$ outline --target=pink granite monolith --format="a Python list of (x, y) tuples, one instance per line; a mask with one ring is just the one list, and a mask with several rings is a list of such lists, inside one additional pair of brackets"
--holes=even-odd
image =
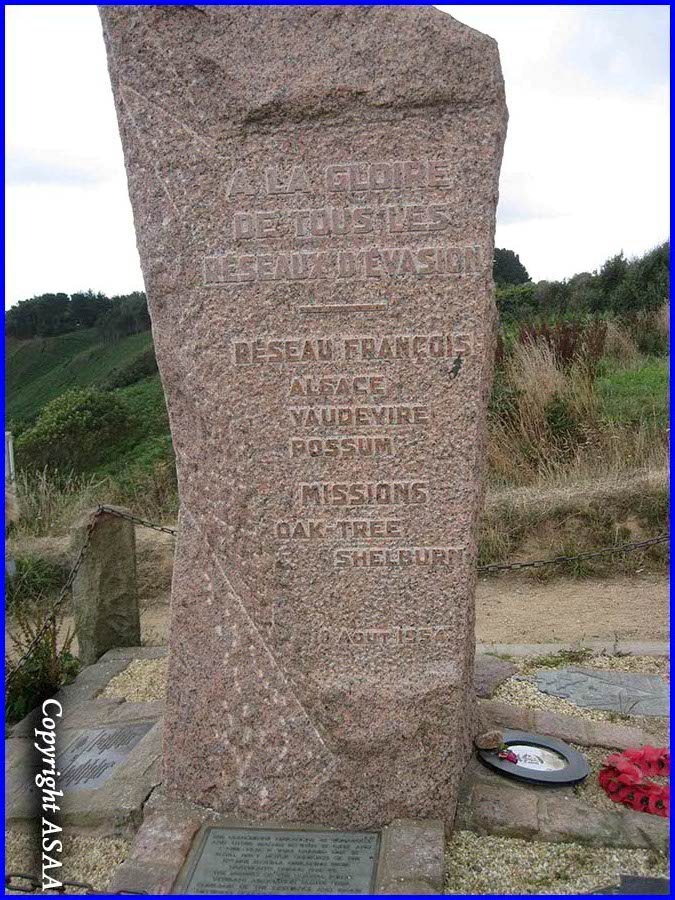
[(499, 173), (507, 116), (496, 42), (430, 7), (220, 7), (184, 6), (100, 7), (160, 372), (167, 399), (178, 470), (181, 516), (173, 589), (163, 775), (168, 794), (251, 820), (318, 822), (335, 826), (374, 827), (401, 817), (452, 819), (459, 781), (473, 741), (474, 586), (488, 396), (494, 351), (493, 242)]

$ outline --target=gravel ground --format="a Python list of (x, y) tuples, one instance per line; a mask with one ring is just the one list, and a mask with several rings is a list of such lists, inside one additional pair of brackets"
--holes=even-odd
[(569, 716), (575, 716), (595, 721), (616, 721), (616, 714), (608, 711), (588, 709), (582, 708), (567, 700), (543, 693), (533, 683), (524, 680), (522, 675), (515, 675), (501, 684), (493, 694), (492, 699), (531, 709), (544, 710)]
[(569, 658), (563, 653), (546, 656), (535, 656), (516, 658), (510, 658), (511, 662), (518, 667), (521, 674), (530, 674), (539, 669), (548, 669), (575, 666), (627, 672), (650, 675), (659, 675), (669, 682), (669, 675), (670, 661), (668, 657), (658, 657), (602, 654), (583, 656), (581, 652), (578, 658)]
[(140, 702), (161, 701), (165, 699), (166, 690), (168, 657), (152, 660), (135, 660), (123, 671), (110, 681), (100, 696), (106, 698), (115, 698), (120, 697), (130, 702)]
[(591, 748), (571, 744), (587, 759), (591, 772), (587, 779), (573, 788), (575, 796), (599, 809), (615, 812), (622, 809), (621, 805), (611, 801), (598, 782), (598, 776), (600, 769), (604, 767), (604, 762), (613, 751), (597, 747)]
[(577, 844), (547, 843), (479, 835), (468, 832), (456, 832), (448, 843), (446, 851), (446, 894), (576, 894), (588, 892), (596, 888), (619, 883), (621, 874), (668, 877), (668, 863), (664, 857), (651, 851), (585, 847)]
[[(130, 842), (117, 838), (88, 837), (64, 834), (63, 839), (63, 853), (58, 857), (63, 863), (63, 868), (50, 870), (53, 878), (87, 882), (101, 892), (107, 888), (113, 870), (125, 860), (129, 852)], [(7, 831), (5, 837), (5, 872), (15, 871), (33, 873), (40, 877), (40, 863), (36, 854), (34, 835), (17, 831)], [(68, 888), (68, 893), (85, 893), (81, 890)]]
[(600, 655), (590, 658), (586, 663), (581, 663), (589, 667), (651, 675), (659, 675), (669, 683), (670, 657), (652, 657), (616, 656)]
[(595, 721), (606, 721), (638, 727), (651, 734), (660, 746), (669, 745), (669, 733), (668, 720), (660, 717), (628, 716), (609, 711), (582, 708), (568, 700), (543, 693), (532, 683), (523, 679), (538, 670), (557, 668), (569, 665), (660, 676), (669, 683), (669, 658), (625, 655), (613, 656), (604, 654), (576, 660), (567, 658), (564, 654), (553, 654), (547, 657), (527, 657), (509, 660), (519, 668), (519, 673), (502, 683), (494, 693), (493, 699), (532, 709), (537, 709), (586, 718)]

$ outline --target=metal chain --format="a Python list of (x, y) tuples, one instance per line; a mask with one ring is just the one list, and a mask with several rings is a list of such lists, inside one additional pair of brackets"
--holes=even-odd
[(155, 524), (135, 516), (123, 512), (113, 507), (103, 505), (99, 505), (98, 510), (99, 513), (104, 512), (129, 521), (135, 524), (163, 533), (169, 534), (173, 536), (177, 536), (177, 529), (173, 529), (168, 527)]
[[(5, 875), (5, 889), (22, 893), (33, 893), (38, 892), (42, 893), (42, 884), (35, 874), (29, 874), (17, 872), (10, 872)], [(68, 888), (74, 888), (83, 889), (86, 895), (94, 894), (101, 895), (110, 894), (110, 892), (96, 890), (90, 883), (71, 880), (63, 880), (59, 888), (49, 889), (48, 893), (69, 893)], [(124, 890), (114, 891), (115, 894), (134, 895), (144, 895), (148, 892), (140, 891)], [(29, 886), (15, 885), (11, 883), (14, 879), (20, 879), (29, 883)]]
[(521, 569), (586, 560), (605, 555), (620, 553), (626, 553), (642, 549), (669, 541), (669, 534), (663, 534), (646, 540), (634, 542), (582, 553), (572, 556), (561, 556), (540, 560), (502, 564), (495, 563), (477, 567), (480, 574), (486, 573), (521, 570)]
[(35, 648), (40, 642), (47, 631), (52, 626), (69, 590), (70, 590), (87, 552), (99, 513), (98, 509), (93, 516), (87, 528), (84, 541), (79, 551), (74, 564), (60, 592), (53, 605), (49, 615), (45, 619), (43, 624), (38, 630), (22, 655), (5, 677), (5, 693), (7, 693), (11, 682), (21, 668), (31, 656)]

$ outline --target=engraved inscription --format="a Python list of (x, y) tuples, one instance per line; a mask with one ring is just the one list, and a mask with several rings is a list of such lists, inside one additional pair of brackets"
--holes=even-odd
[[(235, 367), (287, 367), (286, 400), (281, 409), (288, 460), (299, 464), (293, 516), (275, 523), (269, 533), (278, 545), (279, 559), (286, 558), (292, 543), (299, 552), (332, 544), (324, 558), (335, 570), (446, 571), (462, 564), (464, 549), (446, 546), (439, 536), (411, 537), (402, 508), (431, 504), (433, 487), (424, 471), (400, 472), (388, 479), (385, 466), (398, 457), (402, 447), (415, 446), (433, 424), (435, 410), (428, 394), (406, 389), (401, 363), (442, 373), (448, 385), (464, 375), (474, 353), (473, 331), (461, 327), (445, 330), (437, 324), (414, 332), (388, 329), (282, 335), (238, 335), (229, 346)], [(457, 242), (457, 220), (450, 190), (457, 185), (451, 162), (443, 160), (329, 162), (319, 172), (296, 165), (236, 170), (226, 188), (232, 208), (225, 223), (229, 247), (204, 257), (204, 284), (215, 287), (284, 282), (313, 285), (295, 309), (304, 314), (321, 317), (343, 312), (401, 312), (390, 282), (402, 279), (483, 277), (491, 260), (482, 245)], [(348, 640), (360, 646), (400, 642), (414, 646), (429, 640), (446, 641), (447, 627), (439, 629), (369, 629), (367, 638)], [(352, 285), (353, 297), (323, 295), (319, 282)], [(348, 462), (367, 468), (350, 481)], [(372, 296), (365, 295), (357, 281), (373, 284)], [(439, 289), (439, 314), (447, 301)], [(313, 478), (309, 481), (304, 466), (310, 461)]]
[(321, 628), (317, 634), (318, 641), (324, 644), (347, 645), (356, 645), (373, 644), (394, 647), (408, 645), (449, 642), (452, 638), (452, 629), (446, 625), (414, 626), (402, 625), (352, 629), (342, 628)]
[(172, 893), (226, 895), (249, 894), (373, 894), (375, 873), (379, 849), (379, 834), (362, 832), (270, 830), (256, 828), (236, 829), (206, 825), (187, 859), (184, 873), (180, 877)]
[(301, 251), (241, 254), (207, 255), (203, 261), (203, 279), (205, 286), (218, 286), (265, 281), (273, 282), (312, 281), (327, 279), (370, 279), (399, 278), (409, 276), (455, 276), (483, 274), (484, 265), (482, 249), (478, 246), (460, 247), (440, 245), (416, 248), (402, 247), (375, 247), (353, 250)]
[(430, 413), (428, 407), (420, 404), (400, 404), (383, 406), (330, 406), (308, 407), (290, 407), (288, 411), (293, 425), (299, 427), (327, 426), (331, 427), (404, 426), (408, 425), (419, 426), (430, 424)]
[(289, 390), (289, 396), (310, 399), (314, 397), (332, 397), (370, 395), (378, 396), (387, 394), (387, 383), (385, 377), (378, 375), (357, 375), (355, 376), (323, 377), (319, 378), (307, 377), (296, 377), (292, 378)]
[(446, 567), (456, 565), (461, 559), (463, 551), (457, 548), (431, 547), (405, 547), (385, 548), (364, 547), (360, 548), (345, 548), (337, 549), (334, 553), (334, 568), (406, 567), (415, 566), (438, 567), (442, 566)]
[(427, 503), (429, 498), (429, 485), (422, 481), (407, 481), (405, 482), (379, 482), (335, 483), (328, 482), (304, 483), (300, 485), (300, 501), (302, 505), (337, 506), (420, 504)]
[(335, 237), (371, 234), (380, 226), (383, 232), (392, 234), (409, 233), (431, 234), (446, 231), (451, 223), (451, 207), (447, 204), (434, 203), (430, 204), (404, 204), (379, 207), (354, 206), (350, 207), (329, 207), (264, 211), (234, 212), (232, 224), (232, 235), (235, 241), (247, 241), (291, 237), (298, 239), (309, 237)]
[(325, 539), (332, 536), (336, 536), (343, 540), (348, 539), (396, 538), (403, 537), (403, 523), (399, 520), (381, 519), (372, 519), (358, 520), (345, 520), (330, 521), (322, 520), (300, 520), (293, 522), (278, 522), (275, 527), (275, 535), (278, 539), (287, 540), (300, 540)]
[(472, 343), (470, 334), (461, 332), (456, 334), (403, 334), (376, 336), (345, 336), (304, 338), (300, 337), (238, 340), (232, 343), (233, 362), (237, 365), (249, 365), (326, 362), (343, 360), (350, 362), (400, 360), (422, 361), (432, 359), (466, 357), (471, 353)]
[(348, 459), (357, 457), (388, 456), (394, 455), (394, 445), (393, 440), (390, 436), (380, 437), (357, 436), (353, 437), (325, 438), (304, 438), (294, 437), (289, 440), (289, 449), (291, 458), (306, 456), (316, 458), (320, 457), (329, 459), (334, 458)]
[(395, 160), (388, 161), (334, 163), (325, 166), (319, 184), (312, 184), (310, 178), (302, 166), (296, 165), (290, 168), (277, 166), (266, 167), (262, 172), (239, 167), (234, 171), (226, 191), (228, 198), (305, 193), (314, 190), (336, 193), (393, 190), (419, 190), (452, 187), (451, 164), (443, 160)]

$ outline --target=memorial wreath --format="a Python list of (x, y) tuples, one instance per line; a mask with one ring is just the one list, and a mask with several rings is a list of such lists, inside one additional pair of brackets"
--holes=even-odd
[(639, 749), (633, 748), (609, 756), (599, 774), (599, 783), (610, 799), (636, 810), (669, 818), (670, 789), (668, 784), (663, 784), (650, 780), (645, 780), (646, 776), (666, 777), (670, 775), (670, 754), (668, 749), (645, 746)]

